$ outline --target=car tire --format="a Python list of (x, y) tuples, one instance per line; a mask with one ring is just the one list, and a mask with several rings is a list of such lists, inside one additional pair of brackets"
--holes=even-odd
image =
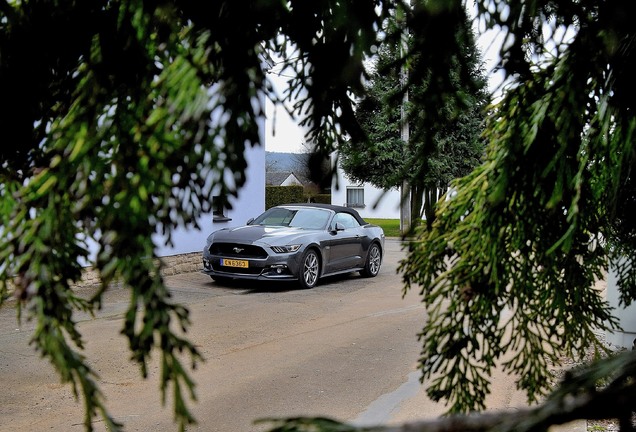
[(381, 264), (382, 256), (380, 246), (376, 243), (372, 243), (370, 247), (368, 252), (367, 257), (364, 268), (359, 273), (364, 277), (375, 277), (379, 272)]
[(317, 253), (314, 249), (309, 249), (302, 255), (301, 265), (299, 271), (298, 280), (299, 284), (302, 289), (310, 289), (316, 286), (317, 284), (320, 273), (320, 259)]

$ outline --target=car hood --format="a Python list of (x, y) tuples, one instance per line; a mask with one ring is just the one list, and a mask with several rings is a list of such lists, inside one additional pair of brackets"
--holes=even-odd
[(234, 228), (223, 229), (215, 232), (211, 237), (214, 242), (239, 243), (247, 244), (258, 243), (263, 243), (269, 245), (282, 245), (290, 243), (313, 232), (314, 231), (293, 227), (264, 226), (258, 225), (248, 225)]

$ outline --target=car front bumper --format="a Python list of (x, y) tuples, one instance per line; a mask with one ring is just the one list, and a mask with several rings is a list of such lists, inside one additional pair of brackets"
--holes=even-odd
[(239, 268), (222, 265), (222, 260), (228, 258), (204, 253), (203, 258), (203, 268), (202, 273), (215, 277), (229, 278), (251, 280), (298, 280), (298, 257), (296, 253), (292, 254), (271, 255), (264, 259), (247, 259), (243, 258), (239, 261), (248, 261), (248, 268)]

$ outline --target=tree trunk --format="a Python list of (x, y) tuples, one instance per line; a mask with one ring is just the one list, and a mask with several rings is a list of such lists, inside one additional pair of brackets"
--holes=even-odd
[(432, 230), (432, 225), (435, 219), (435, 214), (434, 209), (437, 202), (438, 197), (437, 192), (437, 188), (428, 188), (428, 186), (425, 190), (424, 209), (424, 215), (426, 219), (427, 230)]
[(422, 216), (423, 194), (423, 190), (421, 186), (417, 185), (411, 185), (411, 223), (412, 229), (418, 226), (421, 222)]

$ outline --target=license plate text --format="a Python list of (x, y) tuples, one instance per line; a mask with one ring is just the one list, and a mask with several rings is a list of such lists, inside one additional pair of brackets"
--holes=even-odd
[(224, 266), (231, 267), (248, 268), (248, 261), (244, 260), (225, 259), (221, 259), (221, 265)]

